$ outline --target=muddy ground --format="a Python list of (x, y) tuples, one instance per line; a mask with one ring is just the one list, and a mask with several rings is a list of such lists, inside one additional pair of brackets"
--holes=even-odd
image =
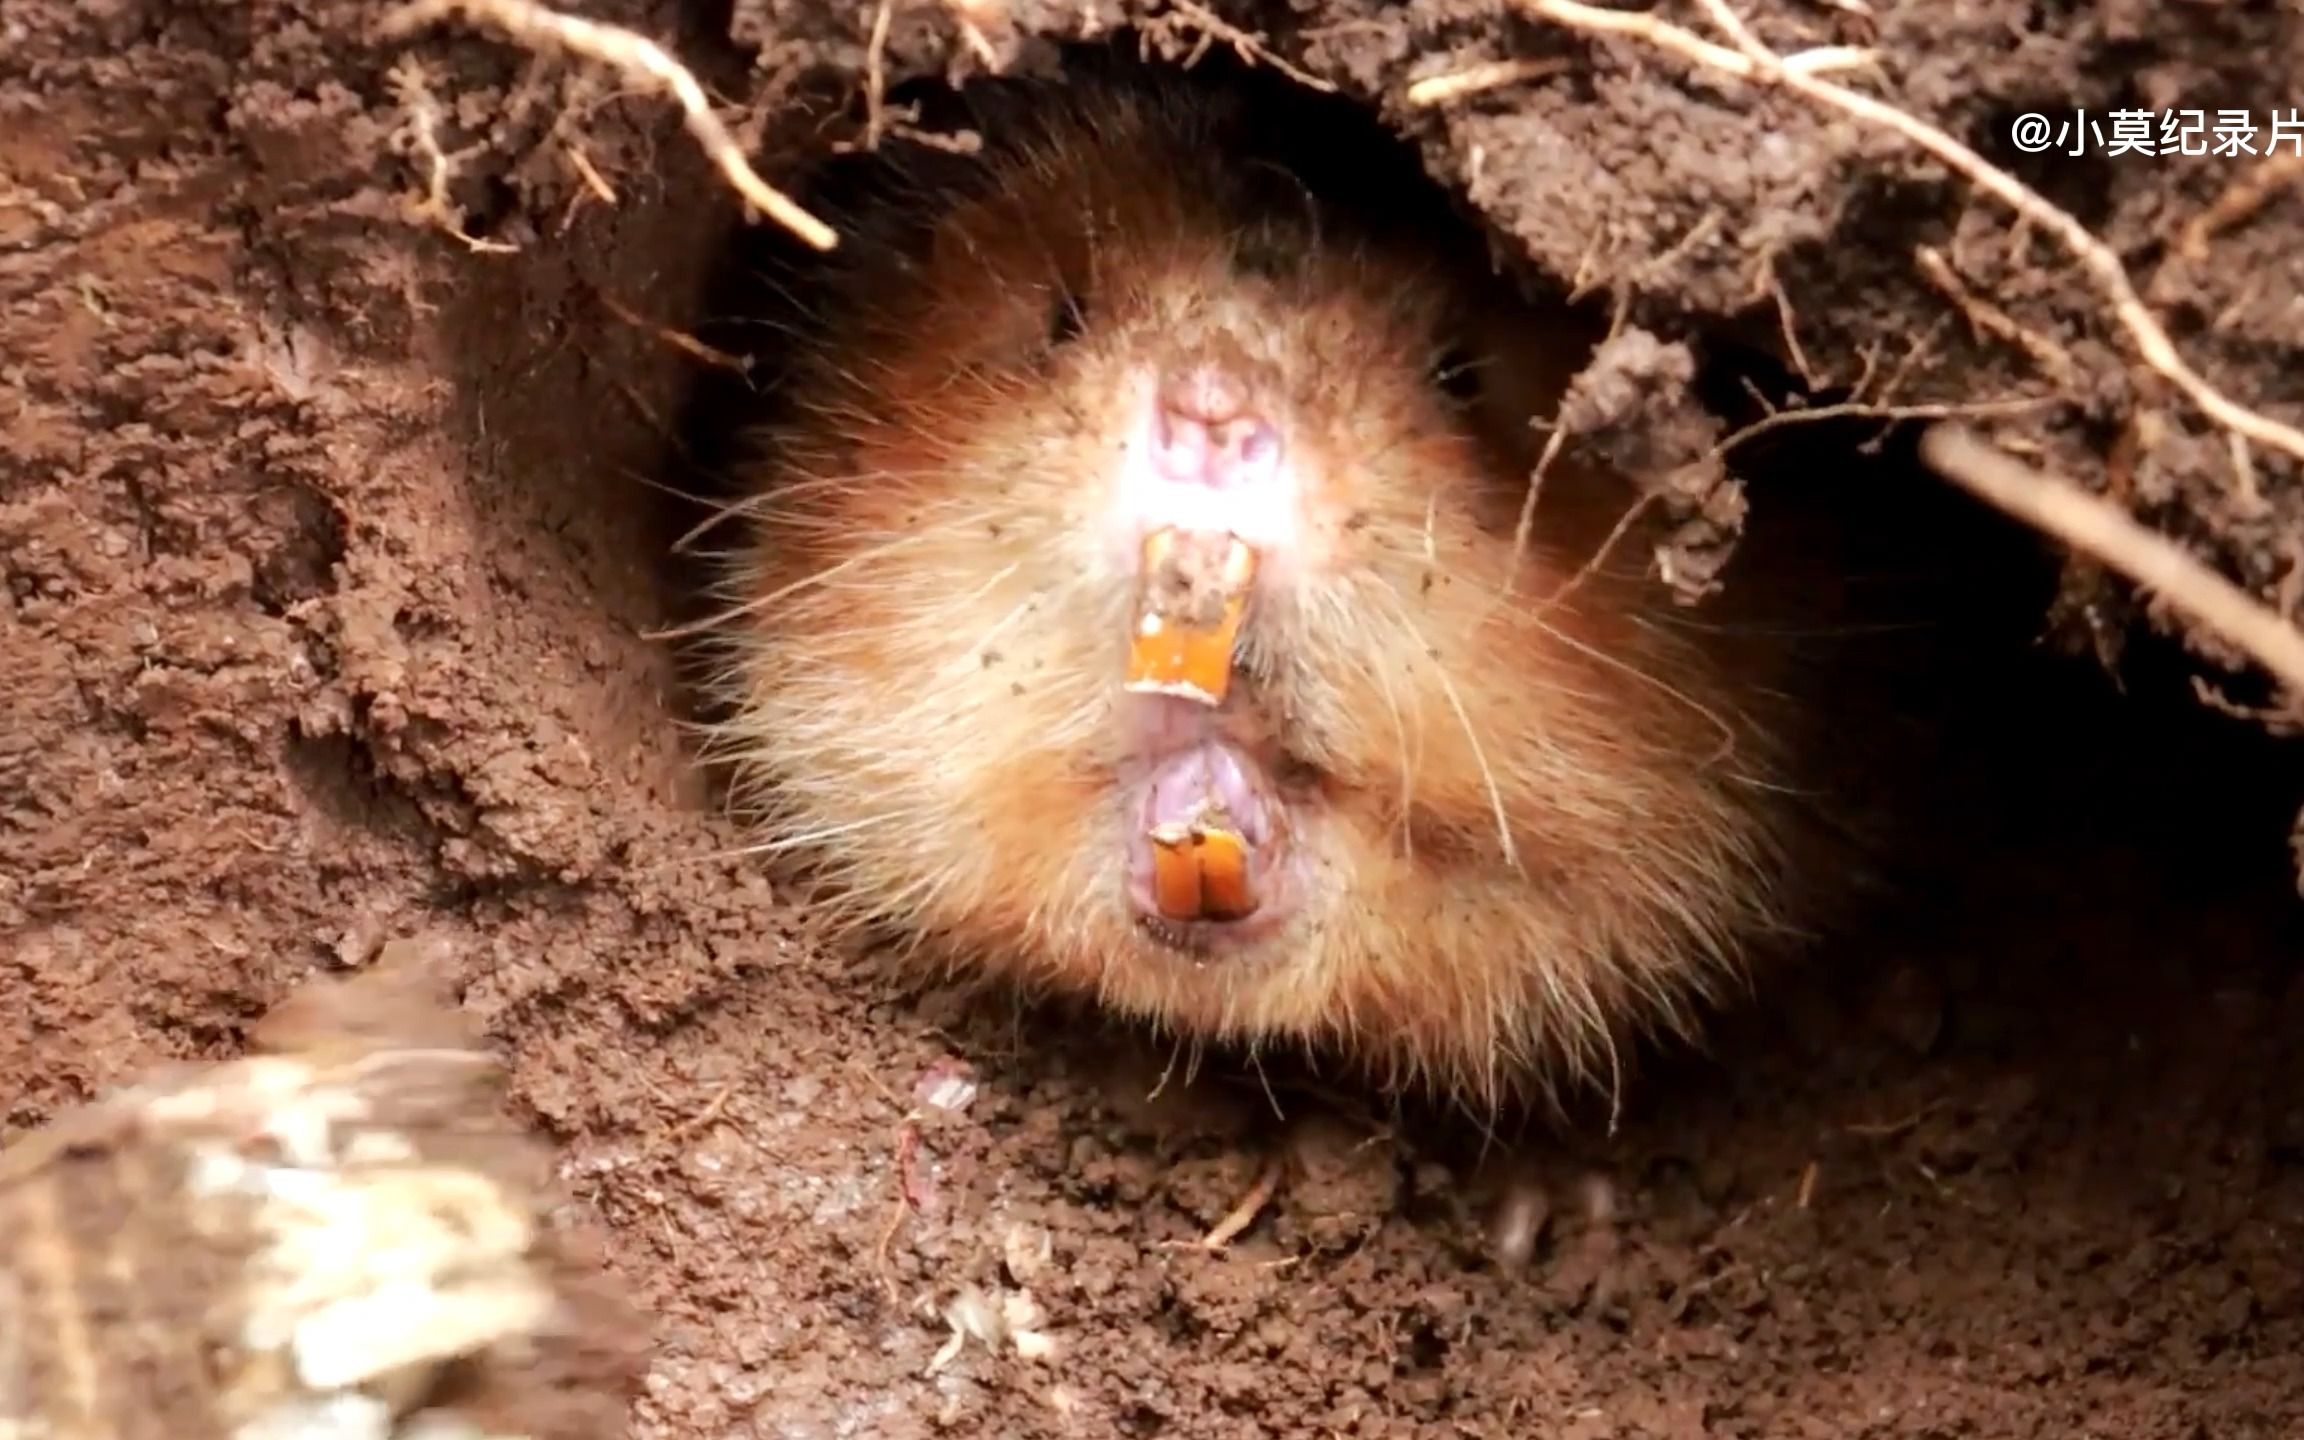
[[(1259, 1085), (1219, 1064), (1145, 1104), (1166, 1058), (1080, 1026), (909, 995), (814, 938), (807, 912), (737, 844), (689, 757), (682, 676), (654, 632), (689, 598), (664, 551), (688, 397), (709, 365), (664, 337), (696, 326), (739, 211), (661, 103), (455, 25), (388, 42), (358, 0), (9, 0), (0, 30), (0, 1139), (167, 1057), (225, 1056), (294, 984), (417, 934), (444, 941), (463, 1004), (510, 1057), (522, 1112), (561, 1149), (570, 1223), (600, 1227), (613, 1271), (657, 1322), (634, 1428), (649, 1436), (917, 1434), (2244, 1437), (2304, 1434), (2304, 1015), (2288, 830), (2304, 785), (2260, 725), (2201, 707), (2156, 622), (2083, 567), (2014, 628), (2063, 638), (1979, 706), (1969, 820), (1935, 890), (1766, 983), (1695, 1055), (1668, 1055), (1641, 1077), (1620, 1118), (1484, 1137), (1334, 1097), (1285, 1106), (1319, 1122), (1287, 1139)], [(2153, 382), (2052, 245), (1895, 144), (1807, 105), (1465, 0), (1298, 0), (1230, 16), (1403, 131), (1530, 273), (1620, 296), (1660, 334), (1741, 337), (1828, 387), (1896, 375), (1898, 402), (2067, 401), (1990, 428), (2133, 504), (2290, 608), (2304, 488), (2269, 454), (2245, 457)], [(2304, 413), (2304, 202), (2286, 190), (2194, 248), (2183, 232), (2252, 168), (2243, 158), (2016, 155), (2005, 136), (2022, 111), (2295, 106), (2304, 90), (2304, 15), (2272, 4), (1769, 2), (1754, 17), (1772, 44), (1874, 46), (1880, 69), (1864, 81), (2000, 158), (2115, 244), (2185, 350), (2218, 382), (2292, 420)], [(597, 6), (668, 41), (725, 97), (780, 168), (859, 131), (794, 107), (865, 87), (872, 10), (819, 0)], [(1044, 61), (1044, 39), (1097, 33), (1165, 6), (898, 6), (878, 65), (886, 80)], [(1504, 56), (1563, 58), (1550, 77), (1435, 110), (1403, 104), (1409, 82)], [(972, 1341), (930, 1374), (954, 1314), (993, 1312), (1029, 1289), (1052, 1354)], [(1277, 1148), (1295, 1167), (1275, 1203), (1225, 1255), (1180, 1247), (1226, 1211)], [(1517, 1172), (1551, 1198), (1527, 1265), (1495, 1262), (1492, 1193)], [(979, 1088), (956, 1110), (921, 1100), (959, 1061)], [(1178, 4), (1159, 32), (1187, 47), (1210, 13)]]

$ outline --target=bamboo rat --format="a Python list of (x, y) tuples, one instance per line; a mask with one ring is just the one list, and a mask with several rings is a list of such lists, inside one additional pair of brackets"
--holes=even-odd
[(1363, 1067), (1376, 1081), (1487, 1101), (1615, 1070), (1623, 1038), (1668, 1023), (1736, 973), (1750, 943), (1796, 920), (1797, 666), (1759, 631), (1691, 620), (1649, 575), (1641, 531), (1601, 551), (1638, 492), (1621, 477), (1553, 466), (1521, 534), (1539, 431), (1595, 340), (1588, 326), (1531, 304), (1423, 229), (1333, 202), (1237, 107), (1177, 84), (982, 82), (983, 151), (887, 186), (853, 219), (729, 515), (741, 524), (716, 629), (721, 751), (768, 844), (813, 857), (856, 917), (896, 926), (962, 974), (1092, 999), (1193, 1040), (1298, 1046)]

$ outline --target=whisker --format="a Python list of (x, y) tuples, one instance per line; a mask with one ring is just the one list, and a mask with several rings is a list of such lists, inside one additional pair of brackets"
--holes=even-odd
[(1391, 601), (1391, 606), (1400, 622), (1432, 663), (1442, 691), (1464, 734), (1480, 774), (1497, 824), (1499, 840), (1506, 863), (1517, 871), (1521, 866), (1500, 784), (1460, 693), (1446, 666), (1407, 611), (1405, 600), (1389, 582), (1380, 580), (1379, 584)]
[(1408, 742), (1405, 715), (1389, 677), (1383, 666), (1369, 666), (1368, 671), (1375, 679), (1391, 719), (1401, 760), (1400, 809), (1398, 827), (1403, 858), (1414, 861), (1414, 828), (1412, 823), (1418, 755), (1412, 753)]
[(1605, 651), (1578, 640), (1550, 624), (1533, 619), (1545, 633), (1559, 643), (1677, 701), (1716, 729), (1721, 739), (1721, 747), (1702, 763), (1706, 766), (1717, 764), (1735, 754), (1738, 742), (1737, 731), (1715, 711), (1678, 688)]
[(1543, 600), (1532, 618), (1539, 620), (1564, 603), (1584, 584), (1596, 575), (1615, 547), (1646, 512), (1655, 499), (1653, 492), (1644, 492), (1628, 507), (1589, 558), (1557, 589)]
[(736, 620), (765, 609), (802, 590), (823, 585), (840, 575), (901, 550), (942, 537), (940, 532), (922, 531), (899, 536), (885, 543), (870, 548), (759, 596), (747, 598), (700, 620), (650, 633), (646, 638), (656, 641), (686, 638), (718, 629)]
[[(672, 543), (673, 553), (685, 553), (709, 531), (731, 520), (753, 516), (770, 511), (794, 497), (826, 492), (836, 493), (862, 489), (870, 482), (892, 477), (878, 471), (827, 475), (780, 481), (733, 501), (717, 501), (669, 492), (699, 504), (710, 506), (712, 512)], [(779, 525), (799, 525), (797, 511), (793, 517), (779, 517)]]
[(619, 478), (634, 482), (644, 487), (694, 505), (709, 506), (717, 503), (710, 498), (681, 489), (639, 469), (626, 465), (612, 467)]
[(896, 815), (877, 815), (844, 824), (777, 836), (732, 847), (726, 847), (694, 857), (699, 863), (780, 856), (796, 851), (815, 847), (824, 841), (900, 822), (903, 817)]
[[(987, 664), (983, 657), (995, 640), (1032, 608), (1032, 598), (1028, 597), (1015, 605), (999, 620), (985, 630), (973, 644), (959, 651), (938, 672), (947, 677), (956, 677)], [(978, 598), (1019, 568), (1011, 564), (968, 599)]]

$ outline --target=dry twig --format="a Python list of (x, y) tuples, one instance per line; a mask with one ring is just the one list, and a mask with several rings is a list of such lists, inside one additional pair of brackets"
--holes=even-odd
[(1921, 442), (1922, 459), (1948, 478), (2006, 512), (2109, 566), (2249, 654), (2297, 697), (2304, 697), (2304, 632), (2164, 536), (2145, 527), (2117, 504), (2086, 492), (2070, 482), (2025, 466), (1962, 428), (1948, 423), (1934, 426)]
[(560, 49), (613, 68), (629, 80), (670, 97), (682, 110), (688, 130), (730, 183), (751, 205), (817, 249), (830, 250), (837, 242), (836, 231), (760, 178), (715, 112), (695, 75), (654, 41), (628, 30), (552, 10), (533, 0), (411, 0), (386, 18), (382, 29), (387, 36), (399, 36), (455, 16), (496, 27), (530, 49)]

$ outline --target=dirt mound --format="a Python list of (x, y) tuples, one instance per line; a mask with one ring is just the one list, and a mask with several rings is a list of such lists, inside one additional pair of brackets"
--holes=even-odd
[[(2123, 705), (2084, 663), (2001, 698), (1969, 828), (1929, 896), (1723, 1022), (1710, 1051), (1645, 1075), (1619, 1120), (1501, 1142), (1327, 1103), (1285, 1139), (1254, 1076), (1184, 1077), (1089, 1032), (903, 995), (827, 947), (716, 816), (680, 728), (689, 703), (658, 631), (694, 585), (668, 555), (690, 394), (731, 360), (687, 344), (741, 213), (728, 184), (659, 96), (455, 21), (387, 42), (368, 3), (21, 0), (0, 23), (0, 694), (0, 1134), (12, 1136), (166, 1058), (221, 1058), (293, 983), (419, 933), (443, 937), (461, 1003), (511, 1061), (516, 1095), (657, 1331), (638, 1427), (645, 1434), (1542, 1434), (1568, 1436), (2278, 1436), (2304, 1428), (2304, 1098), (2287, 830), (2299, 791), (2291, 762), (2192, 704), (2179, 667), (2132, 663)], [(1811, 391), (1895, 405), (1983, 406), (1999, 440), (2117, 496), (2289, 610), (2304, 490), (2277, 445), (2240, 443), (2138, 355), (2094, 275), (1901, 138), (1782, 84), (1745, 82), (1701, 5), (1666, 12), (1715, 49), (1579, 30), (1566, 3), (1233, 7), (741, 0), (599, 6), (675, 50), (724, 101), (769, 172), (865, 133), (861, 96), (921, 76), (1030, 66), (1133, 20), (1171, 54), (1267, 37), (1272, 55), (1369, 104), (1484, 215), (1506, 256), (1662, 337), (1762, 352)], [(1746, 19), (1781, 54), (1860, 47), (1868, 68), (1818, 72), (1920, 114), (2072, 212), (2114, 251), (2193, 367), (2247, 406), (2302, 415), (2304, 205), (2266, 140), (2299, 91), (2304, 18), (2275, 6), (1767, 3)], [(2250, 111), (2257, 154), (2106, 155), (2118, 111)], [(2100, 568), (2061, 571), (2055, 632), (2114, 655), (2137, 612)], [(1289, 1178), (1228, 1254), (1186, 1245), (1246, 1192), (1276, 1150)], [(1417, 105), (1410, 86), (1503, 60), (1539, 62), (1518, 83)], [(2105, 127), (2107, 143), (2020, 150), (2028, 114)]]

